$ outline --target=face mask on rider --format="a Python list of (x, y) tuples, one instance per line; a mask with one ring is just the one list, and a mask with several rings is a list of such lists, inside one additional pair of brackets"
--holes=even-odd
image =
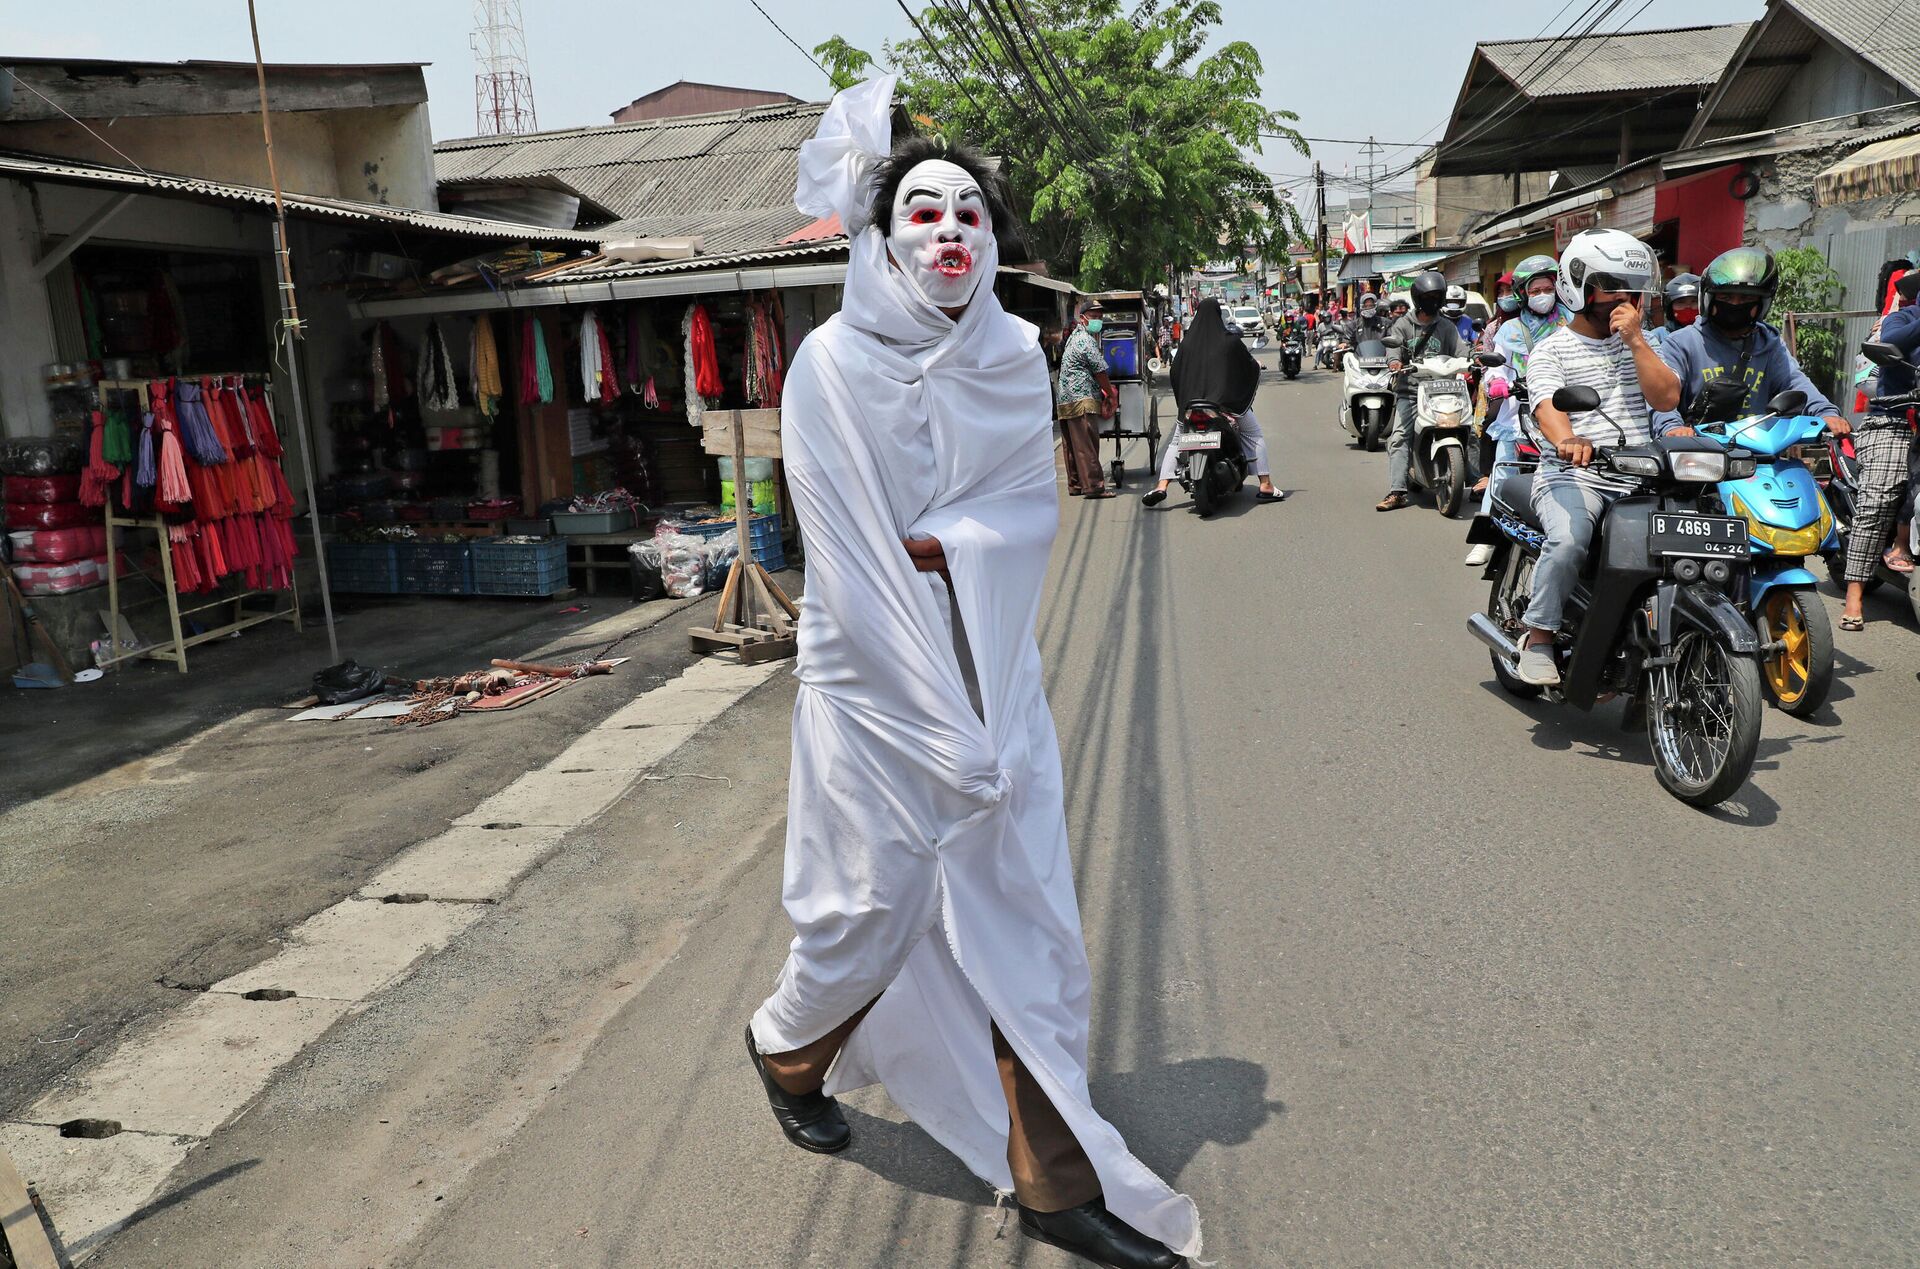
[(1712, 304), (1709, 310), (1709, 322), (1716, 327), (1730, 332), (1743, 332), (1754, 325), (1757, 305), (1750, 303), (1737, 303), (1721, 300)]
[(1547, 315), (1553, 312), (1557, 302), (1555, 294), (1551, 291), (1535, 294), (1530, 294), (1527, 298), (1527, 306), (1530, 311), (1538, 315)]
[(1500, 296), (1497, 302), (1500, 312), (1509, 316), (1518, 313), (1522, 306), (1520, 297), (1510, 294)]

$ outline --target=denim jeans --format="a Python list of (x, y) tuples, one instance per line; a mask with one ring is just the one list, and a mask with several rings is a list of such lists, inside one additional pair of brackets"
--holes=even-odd
[(1512, 436), (1495, 440), (1495, 452), (1493, 465), (1487, 473), (1488, 483), (1480, 513), (1482, 517), (1490, 515), (1495, 481), (1499, 478), (1503, 466), (1515, 463), (1518, 459), (1518, 440)]
[(1389, 494), (1407, 494), (1411, 459), (1410, 445), (1417, 408), (1417, 397), (1402, 395), (1397, 398), (1397, 407), (1394, 425), (1389, 435), (1388, 452)]
[(1531, 628), (1556, 632), (1562, 624), (1566, 602), (1574, 589), (1604, 508), (1622, 495), (1616, 490), (1597, 488), (1564, 467), (1543, 467), (1533, 480), (1532, 507), (1547, 540), (1533, 574), (1531, 600), (1522, 620)]

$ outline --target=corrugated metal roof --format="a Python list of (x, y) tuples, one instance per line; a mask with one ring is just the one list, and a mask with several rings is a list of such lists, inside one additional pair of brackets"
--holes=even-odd
[[(0, 176), (185, 197), (208, 201), (272, 207), (275, 199), (270, 189), (159, 173), (147, 173), (121, 168), (19, 152), (0, 152)], [(557, 241), (599, 244), (601, 234), (527, 226), (472, 217), (302, 194), (284, 194), (282, 200), (290, 213), (324, 219), (384, 223), (413, 229), (500, 240)]]
[(1835, 42), (1887, 73), (1911, 93), (1920, 94), (1920, 5), (1911, 0), (1781, 0), (1789, 7), (1830, 35)]
[(771, 249), (813, 219), (789, 206), (783, 209), (755, 209), (723, 213), (701, 212), (679, 215), (634, 216), (595, 231), (608, 241), (626, 237), (676, 237), (697, 235), (705, 239), (705, 252), (715, 255), (751, 249)]
[(1717, 81), (1752, 24), (1736, 24), (1592, 35), (1572, 41), (1572, 51), (1566, 51), (1568, 40), (1534, 39), (1480, 43), (1477, 51), (1530, 97), (1537, 98), (1695, 86), (1708, 87)]
[(847, 244), (841, 241), (810, 243), (787, 247), (705, 255), (682, 260), (634, 264), (606, 260), (584, 261), (575, 267), (544, 277), (541, 284), (558, 286), (584, 282), (675, 273), (706, 271), (722, 272), (749, 265), (764, 265), (820, 259), (846, 254)]

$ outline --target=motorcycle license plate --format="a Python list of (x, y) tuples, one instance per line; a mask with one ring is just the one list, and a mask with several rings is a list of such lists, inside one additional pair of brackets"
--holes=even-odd
[(1222, 434), (1213, 432), (1206, 433), (1179, 433), (1174, 439), (1175, 449), (1181, 452), (1219, 449), (1222, 443)]
[(1659, 556), (1745, 557), (1749, 551), (1747, 522), (1743, 519), (1686, 513), (1654, 513), (1650, 520), (1649, 553)]

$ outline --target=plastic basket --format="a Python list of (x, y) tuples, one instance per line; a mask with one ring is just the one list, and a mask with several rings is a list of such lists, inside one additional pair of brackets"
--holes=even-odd
[[(780, 517), (773, 515), (753, 517), (750, 527), (750, 536), (753, 558), (769, 571), (778, 571), (785, 567)], [(716, 538), (737, 527), (733, 520), (680, 525), (679, 531), (688, 535), (708, 539)]]
[(556, 540), (536, 543), (475, 543), (471, 549), (474, 594), (498, 596), (550, 596), (568, 587), (567, 544)]
[(473, 594), (473, 564), (471, 547), (464, 543), (411, 542), (394, 544), (400, 593), (443, 595)]
[(335, 593), (396, 594), (399, 590), (394, 545), (386, 543), (331, 543), (326, 547), (330, 589)]

